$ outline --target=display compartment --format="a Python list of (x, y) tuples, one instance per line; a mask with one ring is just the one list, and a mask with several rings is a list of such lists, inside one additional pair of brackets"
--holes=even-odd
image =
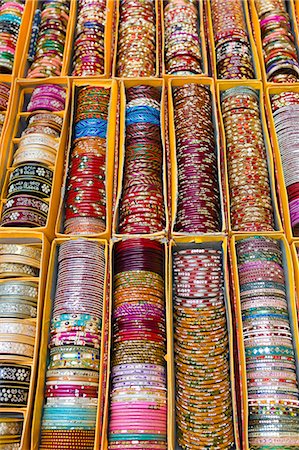
[[(15, 364), (20, 364), (31, 369), (30, 381), (28, 395), (27, 406), (17, 407), (0, 407), (1, 414), (8, 413), (21, 413), (23, 417), (23, 427), (21, 437), (20, 448), (30, 449), (30, 437), (32, 422), (33, 407), (35, 399), (36, 379), (37, 381), (40, 344), (40, 338), (42, 330), (42, 323), (44, 303), (44, 295), (46, 283), (48, 264), (50, 249), (50, 245), (44, 234), (38, 232), (14, 231), (9, 234), (0, 232), (0, 245), (5, 244), (26, 244), (31, 246), (32, 248), (41, 250), (40, 268), (38, 277), (26, 276), (22, 276), (11, 278), (1, 277), (0, 286), (7, 282), (33, 282), (37, 283), (38, 289), (38, 294), (36, 308), (36, 317), (32, 318), (22, 319), (24, 324), (36, 326), (34, 341), (34, 352), (32, 357), (0, 354), (0, 364), (12, 363)], [(1, 319), (6, 320), (9, 322), (9, 319)]]
[(223, 148), (222, 146), (223, 154), (223, 163), (225, 174), (225, 183), (228, 217), (227, 216), (228, 224), (228, 229), (229, 233), (244, 234), (243, 232), (232, 229), (230, 211), (230, 194), (229, 190), (228, 167), (227, 160), (226, 137), (224, 125), (221, 108), (221, 93), (226, 90), (239, 86), (249, 87), (253, 89), (258, 93), (259, 101), (259, 107), (260, 119), (262, 127), (263, 135), (267, 158), (267, 162), (271, 196), (274, 218), (274, 229), (272, 232), (268, 231), (258, 233), (254, 232), (245, 232), (248, 234), (273, 234), (273, 232), (281, 233), (283, 229), (282, 226), (276, 194), (275, 174), (272, 150), (267, 125), (266, 117), (264, 107), (264, 100), (263, 95), (264, 95), (262, 83), (258, 81), (247, 81), (243, 80), (242, 82), (237, 84), (232, 81), (223, 81), (217, 82), (217, 94), (218, 108), (219, 126)]
[[(35, 399), (31, 435), (31, 450), (37, 450), (39, 446), (41, 423), (44, 401), (44, 392), (48, 354), (49, 332), (54, 298), (56, 290), (58, 262), (58, 250), (60, 245), (65, 242), (71, 240), (75, 240), (78, 238), (70, 238), (68, 239), (54, 239), (51, 246), (51, 250), (45, 294), (44, 306), (44, 310), (39, 358), (38, 376), (35, 395)], [(103, 410), (103, 397), (105, 394), (104, 390), (105, 382), (104, 375), (106, 371), (107, 358), (106, 349), (107, 345), (106, 341), (107, 329), (108, 299), (109, 289), (109, 245), (106, 240), (94, 239), (87, 239), (90, 241), (96, 242), (104, 247), (105, 263), (104, 296), (101, 335), (100, 362), (98, 397), (97, 408), (97, 415), (95, 435), (94, 450), (100, 448), (102, 436)]]
[(186, 233), (174, 231), (177, 209), (178, 183), (178, 178), (177, 173), (178, 169), (176, 153), (176, 137), (174, 121), (174, 113), (173, 88), (187, 84), (193, 83), (206, 86), (209, 88), (211, 94), (212, 112), (212, 118), (214, 127), (215, 147), (215, 151), (217, 158), (218, 184), (219, 188), (221, 229), (218, 233), (206, 233), (209, 234), (224, 234), (227, 229), (227, 221), (225, 211), (225, 205), (223, 180), (222, 159), (221, 153), (220, 130), (218, 126), (218, 122), (216, 100), (216, 93), (214, 81), (210, 78), (177, 77), (168, 79), (168, 112), (169, 122), (168, 126), (169, 132), (170, 154), (171, 180), (171, 223), (170, 227), (172, 237), (176, 238), (178, 237), (194, 235), (194, 233)]
[(164, 236), (168, 233), (169, 221), (167, 203), (167, 172), (166, 163), (165, 140), (165, 82), (161, 79), (150, 79), (139, 78), (135, 79), (128, 79), (120, 81), (120, 125), (118, 155), (117, 193), (112, 228), (112, 236), (119, 238), (130, 234), (122, 234), (118, 232), (119, 218), (119, 214), (122, 191), (124, 175), (125, 154), (126, 124), (126, 88), (142, 85), (155, 87), (159, 88), (161, 92), (160, 115), (160, 122), (162, 146), (163, 157), (162, 176), (165, 218), (165, 222), (166, 224), (164, 230), (150, 234), (134, 234), (135, 237), (159, 237)]
[(68, 141), (68, 145), (66, 151), (66, 163), (61, 191), (61, 196), (55, 230), (55, 235), (60, 238), (70, 236), (64, 233), (64, 225), (65, 209), (64, 205), (65, 201), (65, 193), (72, 146), (72, 138), (74, 131), (74, 117), (76, 109), (78, 91), (81, 87), (88, 86), (98, 86), (108, 88), (110, 88), (110, 100), (108, 122), (108, 127), (106, 147), (106, 227), (105, 231), (93, 236), (101, 239), (104, 238), (109, 238), (111, 235), (112, 213), (113, 190), (114, 182), (114, 171), (115, 149), (116, 123), (116, 118), (118, 103), (118, 85), (116, 80), (102, 80), (97, 81), (93, 79), (84, 80), (74, 79), (71, 81), (72, 91), (72, 96), (70, 100), (71, 104), (71, 110)]
[[(8, 180), (13, 167), (13, 157), (19, 143), (21, 135), (26, 128), (27, 120), (31, 113), (26, 111), (32, 93), (35, 88), (42, 85), (52, 84), (64, 87), (66, 90), (66, 97), (64, 110), (54, 113), (63, 119), (60, 137), (55, 139), (57, 143), (57, 149), (54, 166), (48, 166), (54, 171), (50, 198), (44, 200), (49, 204), (49, 210), (45, 226), (35, 227), (33, 231), (44, 232), (48, 238), (54, 237), (54, 230), (61, 193), (61, 186), (65, 156), (65, 152), (68, 136), (70, 85), (70, 81), (66, 78), (52, 78), (54, 79), (40, 80), (30, 83), (19, 81), (15, 83), (10, 113), (8, 119), (8, 125), (3, 136), (3, 144), (1, 154), (0, 185), (2, 190), (1, 213), (6, 200)], [(11, 233), (21, 229), (18, 227), (2, 227), (3, 232)]]
[[(249, 418), (248, 409), (247, 372), (246, 370), (245, 351), (242, 317), (240, 294), (240, 289), (237, 258), (236, 247), (236, 242), (249, 237), (248, 233), (238, 235), (234, 233), (230, 240), (229, 254), (230, 258), (230, 265), (234, 295), (232, 301), (233, 307), (235, 311), (237, 338), (237, 342), (239, 358), (239, 369), (242, 393), (241, 400), (241, 407), (242, 415), (241, 420), (243, 448), (246, 450), (250, 449), (248, 437), (248, 422)], [(297, 371), (297, 381), (299, 372), (299, 351), (298, 318), (296, 313), (295, 292), (295, 288), (292, 261), (291, 252), (287, 240), (283, 234), (271, 234), (265, 237), (278, 241), (282, 252), (286, 291), (286, 295), (288, 306), (288, 310), (294, 345), (295, 351), (295, 356)], [(256, 233), (255, 236), (261, 236)]]

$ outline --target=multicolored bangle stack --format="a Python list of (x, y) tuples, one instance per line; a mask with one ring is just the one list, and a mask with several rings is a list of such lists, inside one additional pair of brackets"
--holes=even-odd
[(116, 71), (118, 77), (148, 77), (155, 76), (156, 70), (156, 21), (155, 0), (134, 0), (130, 1), (124, 0), (120, 0), (117, 55), (117, 62)]
[(299, 78), (299, 71), (298, 54), (294, 35), (292, 30), (290, 17), (287, 11), (285, 0), (267, 0), (266, 2), (262, 0), (255, 0), (255, 4), (259, 19), (262, 42), (264, 60), (268, 82), (283, 83), (290, 83), (297, 82)]
[(243, 4), (243, 0), (211, 0), (212, 18), (215, 44), (217, 71), (217, 75), (219, 79), (250, 79), (254, 78), (254, 72), (253, 61), (250, 42), (244, 16)]
[(1, 2), (0, 9), (0, 73), (5, 73), (10, 74), (13, 72), (14, 60), (20, 27), (25, 4), (24, 0), (13, 0)]
[(96, 76), (103, 75), (105, 71), (105, 32), (106, 10), (106, 0), (77, 0), (77, 10), (78, 8), (76, 27), (76, 33), (74, 41), (73, 65), (72, 74), (74, 76)]
[(203, 248), (187, 248), (175, 250), (173, 254), (173, 297), (174, 319), (174, 349), (176, 392), (176, 413), (177, 441), (182, 449), (188, 449), (195, 448), (199, 449), (216, 448), (231, 449), (235, 448), (234, 439), (232, 404), (229, 359), (229, 349), (224, 298), (224, 286), (222, 272), (222, 261), (221, 250), (210, 247)]
[(10, 92), (10, 86), (4, 82), (0, 82), (0, 137), (1, 135), (6, 115), (6, 110), (7, 112), (9, 98)]
[[(41, 249), (39, 245), (0, 243), (0, 353), (1, 357), (0, 368), (0, 408), (26, 408), (30, 387), (31, 365), (34, 352), (36, 329), (36, 323), (33, 319), (37, 317), (37, 308), (41, 254)], [(18, 448), (21, 439), (23, 423), (23, 415), (14, 413), (0, 412), (0, 448)], [(27, 277), (33, 277), (34, 281), (27, 281)]]
[(60, 76), (63, 64), (65, 43), (68, 23), (69, 19), (69, 9), (70, 5), (69, 1), (59, 0), (50, 1), (41, 1), (41, 22), (39, 26), (39, 31), (36, 44), (34, 58), (27, 74), (27, 78), (43, 78), (53, 76)]
[(28, 126), (21, 135), (17, 149), (14, 154), (12, 165), (7, 186), (4, 186), (3, 197), (7, 199), (3, 206), (1, 226), (8, 227), (42, 227), (46, 226), (49, 207), (48, 199), (51, 194), (56, 155), (59, 145), (58, 139), (62, 126), (63, 118), (53, 113), (64, 110), (66, 93), (64, 88), (58, 85), (47, 84), (35, 87), (26, 110), (32, 113), (29, 117)]
[(255, 236), (237, 242), (236, 247), (237, 253), (243, 328), (246, 363), (249, 416), (248, 435), (250, 448), (255, 449), (267, 448), (276, 449), (297, 449), (299, 445), (299, 392), (296, 371), (296, 360), (295, 356), (298, 349), (294, 348), (292, 329), (290, 321), (283, 262), (283, 255), (279, 241), (259, 236)]
[(201, 45), (199, 31), (199, 14), (198, 9), (199, 5), (197, 0), (168, 0), (164, 9), (165, 56), (165, 68), (167, 74), (178, 75), (183, 76), (185, 75), (202, 74), (202, 62)]
[(248, 87), (240, 86), (223, 91), (221, 98), (221, 103), (226, 139), (226, 148), (228, 167), (228, 173), (230, 193), (230, 213), (232, 230), (246, 232), (253, 231), (260, 232), (274, 230), (274, 220), (269, 178), (266, 152), (260, 114), (258, 92)]
[(151, 86), (140, 85), (126, 89), (126, 131), (125, 154), (122, 196), (120, 204), (118, 233), (144, 234), (153, 233), (164, 230), (165, 225), (165, 216), (162, 175), (163, 155), (163, 147), (161, 138), (160, 111), (161, 93), (159, 89)]
[(299, 132), (297, 126), (299, 122), (299, 93), (288, 91), (271, 95), (271, 102), (273, 115), (282, 162), (285, 183), (287, 191), (289, 203), (289, 209), (292, 229), (295, 236), (299, 236), (299, 161), (298, 156)]
[(106, 225), (106, 142), (108, 123), (108, 116), (110, 96), (110, 88), (88, 86), (81, 89), (78, 94), (75, 118), (74, 136), (66, 189), (65, 208), (65, 234), (96, 234), (105, 231)]
[(41, 428), (41, 433), (39, 449), (75, 450), (93, 450), (94, 446), (97, 411), (100, 364), (101, 330), (104, 298), (105, 266), (104, 247), (96, 241), (80, 239), (67, 241), (59, 245), (58, 262), (58, 271), (55, 298), (53, 304), (50, 334), (48, 365), (46, 374), (45, 399)]
[(166, 347), (164, 284), (164, 262), (163, 247), (159, 242), (146, 239), (129, 239), (116, 244), (114, 253), (113, 324), (113, 343), (111, 377), (111, 389), (109, 435), (109, 449), (145, 449), (167, 450), (167, 405), (165, 355)]
[(219, 232), (221, 227), (220, 222), (219, 187), (217, 168), (217, 155), (215, 149), (214, 128), (212, 120), (212, 107), (209, 88), (203, 85), (193, 84), (187, 84), (173, 88), (174, 114), (174, 119), (176, 139), (176, 145), (178, 192), (176, 222), (174, 228), (176, 232), (196, 233)]
[[(7, 413), (0, 413), (0, 445), (3, 450), (18, 450), (20, 445), (21, 436), (23, 427), (23, 415), (19, 413), (13, 413), (15, 412)], [(1, 373), (1, 367), (0, 370)]]

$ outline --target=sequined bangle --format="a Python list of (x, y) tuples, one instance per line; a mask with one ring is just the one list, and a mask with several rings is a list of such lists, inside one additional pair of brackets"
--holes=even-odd
[(24, 0), (13, 0), (15, 1), (2, 2), (0, 9), (0, 39), (2, 44), (0, 52), (0, 72), (6, 74), (12, 74), (14, 66), (14, 61), (16, 49), (23, 12), (24, 12), (25, 4)]

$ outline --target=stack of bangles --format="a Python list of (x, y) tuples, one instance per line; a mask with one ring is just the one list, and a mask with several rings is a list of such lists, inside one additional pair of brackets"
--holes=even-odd
[(254, 232), (274, 231), (274, 220), (269, 178), (266, 152), (262, 125), (260, 115), (258, 92), (248, 87), (240, 86), (223, 91), (221, 98), (221, 106), (225, 132), (230, 194), (230, 208), (231, 228), (235, 231)]
[(299, 93), (290, 91), (271, 95), (271, 100), (272, 110), (282, 163), (284, 175), (284, 179), (288, 197), (290, 218), (294, 236), (299, 236), (299, 161), (298, 154), (299, 132), (297, 127), (299, 123)]
[(59, 247), (58, 256), (58, 270), (55, 297), (53, 303), (50, 330), (49, 348), (45, 387), (45, 400), (43, 411), (39, 449), (72, 450), (93, 450), (94, 446), (97, 411), (99, 380), (101, 341), (101, 331), (104, 295), (105, 260), (104, 247), (95, 241), (79, 239), (62, 242)]
[(110, 97), (110, 88), (88, 86), (81, 89), (78, 94), (75, 116), (75, 123), (72, 148), (66, 188), (64, 229), (66, 234), (95, 234), (103, 232), (106, 227), (106, 143), (108, 120), (108, 113)]
[(174, 321), (174, 350), (176, 390), (176, 416), (177, 438), (178, 443), (182, 449), (235, 449), (230, 375), (229, 348), (226, 318), (226, 309), (224, 301), (224, 285), (222, 271), (222, 258), (221, 251), (211, 246), (202, 248), (183, 248), (173, 250), (173, 299)]
[(0, 137), (1, 135), (8, 107), (8, 104), (10, 92), (10, 86), (4, 82), (0, 82)]
[(127, 449), (131, 450), (144, 449), (167, 450), (167, 395), (165, 358), (166, 346), (164, 285), (164, 246), (159, 242), (141, 238), (124, 240), (116, 244), (114, 251), (113, 307), (113, 342), (111, 376), (109, 434), (109, 449)]
[(43, 78), (53, 76), (60, 76), (62, 68), (67, 29), (67, 27), (69, 20), (69, 1), (61, 0), (55, 0), (51, 1), (41, 1), (41, 20), (35, 48), (35, 53), (33, 61), (28, 71), (27, 76), (29, 78)]
[(4, 450), (19, 450), (22, 433), (23, 425), (23, 414), (14, 412), (4, 413), (0, 413), (0, 447)]
[(163, 147), (161, 138), (160, 111), (161, 93), (159, 89), (151, 86), (140, 85), (131, 87), (126, 89), (126, 128), (125, 155), (122, 192), (120, 204), (118, 233), (145, 234), (161, 231), (165, 228), (165, 216), (162, 175), (163, 157)]
[(19, 140), (18, 147), (14, 154), (7, 186), (4, 186), (3, 195), (6, 200), (3, 207), (1, 226), (8, 227), (44, 227), (47, 222), (49, 207), (49, 199), (51, 195), (54, 170), (60, 135), (63, 119), (54, 113), (64, 110), (66, 93), (64, 88), (58, 85), (41, 85), (34, 89), (27, 110), (30, 114), (27, 127), (23, 132)]
[(299, 350), (294, 347), (293, 330), (289, 313), (291, 307), (288, 303), (283, 260), (282, 241), (272, 239), (260, 236), (256, 236), (237, 241), (236, 245), (239, 279), (246, 366), (249, 416), (248, 432), (249, 444), (250, 449), (291, 449), (295, 450), (299, 448), (299, 396), (298, 381), (296, 373), (296, 354)]
[[(36, 323), (37, 309), (41, 249), (39, 244), (0, 243), (0, 354), (1, 358), (0, 367), (0, 408), (26, 408), (30, 387), (31, 367), (34, 351), (36, 332)], [(23, 416), (17, 413), (0, 412), (0, 448), (14, 449), (18, 448), (22, 437)], [(32, 281), (28, 281), (29, 276)]]
[(212, 19), (215, 44), (217, 75), (219, 79), (254, 79), (254, 71), (252, 53), (248, 33), (244, 16), (243, 4), (243, 0), (211, 0)]
[(177, 232), (196, 233), (219, 232), (221, 227), (220, 220), (219, 186), (218, 179), (217, 156), (215, 149), (214, 128), (212, 118), (212, 104), (208, 87), (196, 84), (186, 84), (179, 87), (173, 88), (174, 116), (176, 147), (178, 190), (176, 220), (174, 228)]
[(182, 76), (187, 75), (202, 74), (202, 64), (201, 45), (199, 31), (199, 14), (198, 10), (199, 6), (197, 0), (167, 0), (164, 12), (165, 53), (165, 68), (167, 74), (178, 75)]
[(125, 0), (120, 0), (118, 36), (116, 72), (118, 77), (148, 77), (155, 76), (156, 70), (156, 21), (155, 0), (133, 0), (129, 1)]
[(265, 68), (268, 81), (276, 83), (293, 83), (298, 81), (299, 77), (299, 70), (298, 53), (291, 24), (291, 20), (286, 7), (287, 2), (284, 0), (255, 0), (255, 4), (259, 20), (261, 35)]
[(13, 72), (14, 60), (21, 22), (25, 4), (25, 0), (13, 0), (9, 1), (2, 1), (0, 7), (0, 73), (10, 74)]
[(72, 76), (96, 76), (103, 75), (105, 70), (105, 31), (106, 9), (106, 0), (77, 0), (77, 11), (76, 32), (73, 47), (74, 47), (73, 60)]

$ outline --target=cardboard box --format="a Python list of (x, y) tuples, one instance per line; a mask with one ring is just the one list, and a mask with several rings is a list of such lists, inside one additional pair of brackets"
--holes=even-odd
[(239, 436), (238, 423), (236, 399), (236, 391), (234, 369), (234, 353), (233, 330), (233, 325), (229, 292), (229, 279), (227, 250), (228, 242), (226, 236), (214, 236), (190, 237), (178, 237), (170, 241), (169, 246), (169, 259), (168, 275), (167, 318), (167, 342), (168, 346), (167, 355), (167, 359), (169, 367), (168, 374), (168, 396), (169, 400), (168, 407), (168, 450), (179, 450), (181, 449), (176, 440), (175, 396), (175, 376), (174, 353), (174, 349), (173, 315), (173, 252), (175, 249), (198, 248), (214, 248), (222, 251), (222, 258), (224, 285), (224, 298), (226, 310), (229, 345), (229, 353), (230, 375), (233, 415), (234, 431), (236, 450), (240, 450), (240, 440)]
[[(31, 65), (28, 62), (28, 52), (31, 39), (32, 27), (35, 14), (36, 10), (41, 8), (42, 4), (42, 0), (31, 0), (28, 2), (31, 6), (30, 15), (28, 13), (27, 30), (26, 28), (27, 34), (23, 36), (23, 44), (22, 49), (21, 60), (18, 71), (17, 75), (19, 79), (24, 79), (31, 83), (36, 80), (43, 79), (47, 79), (47, 77), (39, 78), (27, 78), (28, 71)], [(72, 29), (73, 25), (76, 21), (73, 17), (75, 16), (77, 3), (76, 1), (70, 1), (70, 5), (69, 18), (66, 30), (66, 34), (64, 50), (62, 67), (60, 77), (49, 77), (52, 78), (58, 78), (67, 76), (68, 73), (67, 70), (69, 66), (69, 61), (71, 54), (69, 50), (72, 46)]]
[[(272, 85), (276, 85), (279, 83), (268, 82), (267, 78), (263, 52), (262, 38), (258, 15), (257, 10), (255, 4), (255, 0), (248, 0), (249, 2), (250, 13), (252, 26), (253, 31), (260, 63), (260, 67), (262, 76), (262, 80), (265, 88)], [(286, 8), (291, 20), (291, 28), (294, 39), (295, 44), (297, 51), (297, 56), (299, 56), (299, 50), (298, 39), (299, 35), (298, 30), (298, 26), (296, 21), (295, 10), (293, 0), (289, 0), (285, 2)]]
[(44, 234), (32, 231), (28, 232), (24, 231), (19, 232), (3, 233), (0, 230), (0, 244), (31, 244), (42, 250), (39, 277), (30, 277), (4, 278), (0, 280), (0, 285), (6, 281), (11, 280), (38, 281), (38, 290), (37, 317), (34, 319), (24, 319), (24, 322), (29, 323), (36, 324), (36, 332), (33, 358), (18, 356), (20, 357), (10, 357), (7, 355), (0, 355), (0, 363), (7, 363), (11, 362), (19, 364), (24, 364), (31, 367), (31, 374), (27, 407), (5, 407), (1, 406), (1, 413), (10, 412), (22, 413), (24, 420), (20, 448), (25, 450), (29, 449), (30, 443), (30, 434), (36, 383), (39, 355), (40, 333), (41, 335), (43, 310), (44, 296), (46, 282), (50, 245)]
[[(108, 433), (110, 397), (110, 371), (111, 365), (112, 343), (113, 334), (112, 331), (112, 322), (113, 300), (113, 287), (114, 248), (116, 243), (126, 239), (138, 239), (137, 235), (128, 237), (122, 238), (116, 238), (110, 241), (109, 249), (110, 277), (109, 308), (108, 306), (109, 314), (109, 328), (108, 335), (107, 358), (107, 376), (105, 384), (106, 388), (105, 395), (104, 416), (103, 423), (101, 445), (101, 450), (108, 450)], [(172, 319), (169, 317), (168, 300), (168, 289), (167, 285), (168, 271), (168, 252), (167, 239), (155, 237), (151, 240), (160, 241), (164, 248), (164, 269), (165, 277), (164, 275), (165, 283), (165, 304), (166, 324)], [(169, 344), (167, 341), (166, 348), (167, 352), (165, 356), (167, 380), (171, 369), (170, 368), (169, 348)], [(168, 409), (169, 411), (170, 397), (169, 390), (167, 396)], [(169, 415), (166, 423), (168, 423), (167, 427), (169, 431)], [(95, 450), (99, 448), (98, 446)]]
[[(241, 420), (242, 422), (242, 434), (243, 450), (249, 450), (248, 431), (248, 402), (247, 379), (245, 353), (245, 349), (243, 331), (240, 292), (236, 247), (236, 242), (249, 237), (248, 233), (245, 234), (233, 235), (230, 242), (230, 251), (232, 275), (232, 281), (234, 285), (235, 296), (234, 301), (236, 320), (236, 325), (238, 333), (238, 338), (239, 360), (242, 388), (241, 406), (242, 414)], [(292, 261), (290, 249), (287, 241), (283, 234), (271, 234), (266, 237), (277, 240), (280, 244), (283, 256), (283, 262), (285, 278), (286, 294), (288, 304), (291, 327), (293, 334), (293, 338), (294, 346), (296, 350), (295, 354), (298, 373), (299, 345), (298, 322), (297, 317), (295, 299), (295, 288)]]
[[(256, 46), (254, 38), (253, 33), (247, 1), (240, 0), (243, 7), (244, 16), (251, 50), (253, 66), (254, 67), (255, 77), (256, 80), (261, 80), (262, 77), (258, 52)], [(212, 63), (213, 69), (215, 76), (215, 80), (220, 82), (226, 80), (218, 78), (215, 45), (215, 40), (214, 36), (212, 18), (212, 14), (210, 0), (205, 2), (207, 14), (209, 29), (208, 28), (211, 44), (211, 49)], [(235, 79), (229, 81), (233, 81), (237, 84), (244, 82), (244, 80), (239, 80)]]
[(287, 239), (291, 242), (294, 238), (291, 224), (289, 206), (287, 191), (286, 187), (282, 162), (281, 155), (272, 112), (271, 99), (272, 95), (284, 92), (294, 92), (299, 93), (299, 86), (296, 84), (278, 84), (274, 85), (273, 82), (270, 86), (269, 83), (265, 93), (265, 102), (268, 121), (269, 128), (273, 150), (279, 193), (282, 210), (282, 213), (284, 229)]
[(66, 46), (68, 58), (64, 67), (65, 75), (69, 75), (72, 79), (81, 80), (86, 78), (95, 80), (109, 78), (111, 73), (111, 60), (112, 56), (111, 52), (112, 46), (112, 33), (114, 17), (114, 0), (106, 0), (106, 18), (105, 22), (104, 45), (104, 55), (105, 59), (104, 66), (104, 73), (100, 75), (84, 77), (72, 77), (72, 69), (74, 46), (74, 42), (76, 34), (76, 29), (78, 9), (78, 1), (71, 0), (72, 6), (72, 13), (70, 16), (70, 35)]
[[(197, 4), (198, 16), (198, 28), (200, 41), (200, 45), (202, 60), (202, 74), (188, 75), (188, 78), (199, 77), (201, 76), (206, 77), (209, 75), (208, 70), (208, 59), (206, 43), (208, 30), (205, 30), (204, 23), (204, 19), (203, 0), (199, 0)], [(165, 60), (165, 34), (164, 15), (164, 11), (166, 4), (166, 0), (160, 0), (161, 16), (162, 20), (161, 21), (162, 47), (162, 75), (165, 80), (170, 77), (175, 78), (175, 75), (166, 73)]]
[(217, 233), (206, 233), (216, 235), (224, 234), (227, 229), (227, 225), (224, 208), (224, 203), (222, 183), (222, 174), (221, 169), (222, 165), (221, 158), (221, 147), (217, 116), (216, 95), (214, 82), (212, 78), (177, 77), (168, 79), (168, 104), (169, 126), (170, 157), (171, 167), (171, 189), (172, 193), (171, 198), (171, 233), (172, 237), (189, 236), (197, 234), (195, 233), (186, 233), (174, 231), (177, 209), (178, 185), (176, 147), (176, 141), (174, 119), (173, 88), (187, 84), (193, 83), (207, 86), (211, 92), (212, 112), (212, 118), (214, 127), (215, 147), (215, 152), (217, 156), (218, 172), (218, 180), (220, 197), (221, 219), (221, 230)]
[[(115, 28), (115, 34), (114, 51), (112, 67), (112, 77), (116, 77), (117, 75), (117, 69), (118, 47), (118, 37), (120, 18), (120, 0), (115, 0), (116, 5)], [(159, 44), (158, 46), (159, 38), (159, 13), (158, 13), (160, 6), (159, 2), (162, 0), (155, 0), (156, 23), (156, 70), (155, 77), (159, 77)]]
[[(266, 151), (271, 195), (273, 208), (275, 229), (278, 233), (282, 233), (282, 227), (276, 195), (276, 188), (274, 172), (273, 156), (267, 126), (266, 118), (264, 110), (263, 89), (263, 84), (259, 81), (250, 81), (245, 80), (241, 83), (238, 83), (237, 85), (249, 87), (257, 91), (259, 97), (260, 117), (264, 138), (264, 142)], [(221, 82), (217, 82), (217, 97), (218, 103), (219, 127), (223, 144), (224, 163), (224, 167), (226, 178), (225, 186), (228, 212), (228, 227), (229, 233), (243, 234), (243, 231), (236, 231), (232, 229), (230, 214), (230, 200), (229, 183), (227, 161), (226, 138), (221, 108), (221, 92), (237, 86), (236, 85), (235, 81), (223, 81)], [(247, 234), (258, 234), (262, 235), (273, 234), (273, 232), (253, 232)]]
[(125, 138), (126, 128), (125, 124), (126, 110), (126, 89), (133, 86), (144, 85), (160, 88), (161, 92), (160, 122), (161, 126), (161, 134), (163, 158), (162, 177), (164, 200), (164, 204), (166, 223), (165, 229), (151, 234), (143, 234), (141, 235), (135, 234), (134, 237), (160, 237), (165, 236), (168, 231), (168, 225), (169, 221), (168, 217), (167, 200), (167, 181), (166, 176), (167, 172), (166, 163), (165, 140), (164, 138), (165, 134), (165, 123), (164, 119), (165, 111), (165, 104), (164, 100), (165, 96), (165, 83), (163, 79), (134, 78), (128, 79), (120, 81), (120, 128), (119, 151), (118, 159), (119, 163), (118, 170), (116, 207), (114, 212), (112, 233), (113, 237), (121, 238), (126, 235), (118, 232), (119, 211), (122, 192), (124, 172), (125, 152)]
[[(40, 351), (40, 356), (38, 370), (38, 376), (35, 397), (34, 409), (31, 436), (31, 450), (38, 450), (39, 446), (39, 440), (44, 400), (44, 392), (47, 366), (47, 362), (49, 335), (50, 324), (52, 315), (52, 311), (56, 288), (58, 263), (57, 259), (58, 255), (58, 248), (62, 243), (71, 239), (75, 240), (81, 237), (76, 238), (62, 239), (56, 239), (52, 242), (46, 287), (45, 296)], [(102, 324), (102, 335), (100, 355), (100, 368), (99, 379), (98, 402), (98, 407), (96, 425), (94, 450), (96, 450), (100, 448), (103, 415), (102, 400), (104, 393), (103, 389), (105, 356), (104, 353), (105, 345), (106, 319), (108, 302), (107, 297), (108, 293), (107, 288), (107, 278), (109, 274), (108, 249), (108, 243), (106, 240), (94, 239), (89, 239), (103, 245), (105, 249), (105, 255), (106, 265), (105, 269), (104, 292), (103, 317)]]
[[(57, 114), (64, 118), (55, 164), (51, 195), (49, 199), (49, 212), (47, 222), (45, 227), (36, 227), (32, 230), (39, 232), (44, 232), (50, 240), (54, 235), (54, 228), (60, 199), (63, 170), (65, 155), (64, 156), (68, 135), (69, 108), (70, 86), (70, 81), (66, 78), (54, 78), (44, 80), (42, 79), (34, 81), (30, 84), (22, 81), (17, 81), (14, 88), (12, 101), (8, 121), (8, 125), (3, 136), (3, 142), (0, 160), (0, 186), (2, 190), (2, 198), (0, 210), (1, 217), (3, 205), (5, 201), (8, 181), (8, 176), (13, 159), (13, 154), (17, 147), (21, 133), (26, 127), (26, 120), (30, 113), (26, 112), (26, 108), (34, 88), (43, 84), (55, 84), (60, 85), (66, 88), (66, 95), (65, 109)], [(18, 227), (1, 227), (2, 232), (12, 233), (21, 229)]]
[(60, 238), (70, 236), (64, 233), (65, 199), (65, 193), (67, 185), (67, 180), (68, 170), (71, 158), (73, 129), (75, 120), (75, 114), (77, 103), (77, 98), (78, 90), (84, 86), (98, 86), (108, 88), (110, 88), (110, 99), (107, 136), (106, 151), (106, 228), (104, 232), (91, 236), (101, 239), (111, 237), (112, 208), (114, 175), (114, 153), (116, 126), (116, 116), (118, 96), (118, 86), (116, 80), (101, 80), (97, 81), (92, 79), (86, 80), (85, 79), (77, 80), (73, 79), (71, 82), (72, 89), (70, 122), (69, 131), (68, 145), (66, 153), (66, 162), (62, 187), (61, 190), (61, 196), (55, 230), (55, 235)]

